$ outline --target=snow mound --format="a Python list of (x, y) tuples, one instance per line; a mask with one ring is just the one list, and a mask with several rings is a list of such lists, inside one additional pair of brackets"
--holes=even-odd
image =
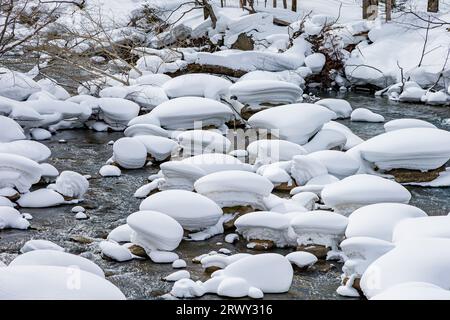
[(360, 166), (359, 162), (350, 156), (343, 152), (334, 150), (323, 150), (308, 154), (308, 158), (314, 159), (322, 163), (327, 169), (328, 173), (333, 175), (340, 179), (350, 176), (354, 174), (358, 171)]
[(113, 159), (122, 167), (126, 169), (135, 169), (140, 168), (144, 166), (147, 160), (147, 149), (145, 145), (139, 140), (133, 138), (126, 137), (118, 139), (114, 144), (113, 147)]
[(289, 261), (281, 255), (273, 253), (262, 254), (245, 257), (227, 266), (225, 269), (214, 272), (211, 279), (203, 283), (203, 286), (207, 292), (220, 294), (232, 297), (241, 297), (249, 295), (251, 287), (258, 289), (264, 293), (280, 293), (287, 292), (291, 286), (293, 275), (293, 270)]
[(25, 243), (19, 251), (23, 254), (31, 251), (38, 250), (47, 250), (66, 251), (62, 247), (50, 241), (41, 239), (33, 239), (35, 240), (30, 240)]
[(100, 110), (101, 114), (101, 118), (114, 129), (119, 130), (123, 130), (126, 126), (129, 121), (134, 118), (138, 116), (140, 108), (138, 104), (134, 102), (125, 99), (119, 98), (100, 98), (95, 100), (95, 104)]
[(183, 236), (183, 229), (177, 221), (168, 215), (159, 212), (146, 210), (133, 213), (127, 219), (128, 226), (132, 229), (131, 238), (131, 242), (141, 246), (148, 252), (155, 250), (166, 250), (170, 251), (176, 249), (181, 241)]
[(105, 165), (100, 168), (99, 173), (102, 177), (117, 177), (121, 175), (121, 171), (120, 168), (117, 167), (112, 165)]
[(165, 91), (168, 97), (172, 99), (180, 97), (193, 96), (208, 98), (218, 100), (223, 96), (227, 94), (229, 88), (232, 84), (230, 81), (220, 77), (208, 74), (196, 73), (198, 74), (188, 74), (179, 76), (168, 81), (163, 84), (162, 87)]
[(433, 238), (398, 242), (396, 247), (382, 256), (372, 263), (364, 273), (361, 279), (360, 285), (365, 295), (369, 299), (383, 292), (389, 288), (402, 283), (413, 282), (424, 282), (436, 285), (442, 288), (450, 288), (450, 276), (447, 271), (450, 266), (450, 239)]
[(133, 255), (131, 253), (127, 248), (116, 243), (111, 241), (102, 241), (99, 243), (99, 247), (101, 251), (102, 255), (119, 262), (129, 261), (129, 260), (133, 259)]
[(192, 155), (196, 155), (206, 153), (228, 153), (231, 147), (231, 141), (227, 138), (220, 134), (214, 131), (204, 130), (191, 130), (183, 132), (176, 137), (180, 145), (183, 150), (183, 154)]
[(316, 256), (308, 252), (297, 251), (288, 254), (285, 256), (291, 263), (292, 264), (300, 268), (305, 268), (314, 265), (318, 260)]
[(347, 226), (348, 220), (347, 218), (339, 214), (326, 211), (318, 210), (316, 211), (311, 211), (300, 214), (294, 217), (291, 221), (291, 226), (297, 235), (297, 243), (300, 245), (308, 245), (310, 244), (321, 245), (335, 249), (343, 237)]
[(130, 242), (131, 236), (131, 234), (133, 231), (129, 226), (128, 224), (124, 224), (115, 228), (108, 234), (107, 239), (112, 241), (119, 242)]
[[(346, 233), (346, 238), (359, 237), (370, 237), (392, 242), (393, 238), (393, 232), (396, 228), (397, 225), (405, 219), (412, 218), (426, 217), (427, 215), (424, 211), (416, 207), (410, 205), (399, 203), (378, 203), (359, 208), (349, 215), (349, 221)], [(421, 219), (417, 221), (423, 221)]]
[(4, 68), (0, 68), (0, 83), (2, 83), (0, 90), (0, 96), (6, 97), (12, 99), (20, 101), (26, 100), (30, 95), (41, 90), (41, 88), (39, 84), (25, 74)]
[(397, 119), (389, 121), (384, 124), (385, 131), (388, 132), (396, 130), (411, 128), (436, 128), (436, 126), (426, 121), (418, 119), (414, 119), (404, 118), (402, 119)]
[(327, 108), (336, 113), (337, 117), (337, 118), (342, 119), (349, 118), (352, 112), (352, 108), (350, 104), (350, 103), (342, 99), (329, 98), (325, 99), (322, 99), (314, 103), (320, 105), (321, 105)]
[(148, 154), (157, 161), (162, 161), (170, 158), (171, 154), (178, 148), (178, 144), (174, 141), (168, 138), (156, 136), (139, 135), (132, 138), (141, 142), (146, 148)]
[(397, 243), (401, 241), (407, 241), (424, 238), (450, 238), (450, 216), (435, 216), (425, 217), (424, 216), (414, 219), (405, 219), (399, 222), (394, 228), (393, 233), (392, 241)]
[(297, 102), (301, 97), (303, 92), (301, 88), (298, 86), (289, 82), (273, 80), (248, 80), (244, 81), (240, 81), (230, 86), (229, 91), (231, 96), (236, 98), (241, 104), (257, 105), (265, 103), (276, 104), (287, 104)]
[(411, 196), (408, 190), (401, 185), (393, 181), (376, 176), (364, 174), (361, 174), (348, 177), (338, 182), (326, 185), (321, 192), (321, 197), (325, 205), (334, 209), (334, 210), (343, 214), (348, 214), (360, 207), (371, 204), (384, 202), (409, 203)]
[(17, 122), (10, 118), (0, 115), (0, 128), (2, 128), (0, 135), (0, 142), (9, 142), (17, 140), (21, 140), (26, 138), (24, 134), (24, 132), (22, 128)]
[(297, 185), (302, 186), (312, 179), (316, 177), (327, 175), (328, 173), (327, 167), (320, 161), (315, 159), (316, 158), (311, 158), (307, 155), (298, 155), (293, 157), (291, 171), (292, 177), (296, 180)]
[(341, 133), (346, 137), (346, 141), (345, 145), (343, 149), (348, 150), (361, 143), (364, 141), (350, 130), (349, 128), (339, 122), (331, 121), (324, 124), (323, 129), (329, 129), (337, 131)]
[(51, 155), (51, 152), (49, 148), (40, 142), (28, 140), (18, 140), (14, 141), (5, 143), (0, 143), (0, 153), (3, 153), (19, 155), (39, 163), (46, 161)]
[(385, 120), (383, 116), (375, 113), (370, 110), (366, 108), (356, 108), (351, 114), (351, 121), (368, 122), (384, 122)]
[(34, 191), (21, 195), (20, 199), (16, 202), (22, 207), (27, 208), (40, 208), (58, 206), (65, 202), (64, 196), (59, 193), (51, 189), (40, 189), (35, 191)]
[(276, 107), (261, 111), (252, 116), (247, 122), (254, 128), (261, 128), (271, 130), (278, 130), (279, 138), (293, 142), (301, 145), (305, 143), (316, 133), (320, 130), (325, 123), (336, 117), (335, 113), (324, 107), (307, 103), (301, 103), (297, 104), (293, 104)]
[(263, 198), (269, 195), (273, 188), (273, 184), (267, 179), (253, 172), (232, 170), (230, 171), (223, 171), (212, 173), (201, 178), (195, 182), (194, 187), (197, 192), (211, 199), (221, 207), (247, 206), (251, 206), (256, 209), (265, 209), (262, 202)]
[(295, 245), (295, 235), (294, 238), (290, 228), (290, 217), (287, 215), (274, 212), (259, 211), (257, 212), (248, 213), (239, 217), (234, 224), (236, 227), (236, 232), (242, 235), (247, 240), (269, 240), (274, 242), (277, 247), (283, 247), (291, 245)]
[(94, 274), (99, 277), (105, 278), (104, 273), (100, 267), (91, 261), (80, 256), (56, 250), (42, 249), (44, 250), (34, 250), (17, 256), (9, 265), (9, 267), (20, 266), (56, 266), (69, 268), (70, 267), (76, 267), (87, 272)]
[[(34, 266), (13, 266), (5, 268), (0, 268), (0, 287), (3, 288), (0, 294), (0, 299), (29, 300), (58, 300), (62, 299), (67, 300), (123, 300), (126, 298), (119, 289), (107, 280), (94, 274), (75, 267), (70, 268), (57, 266)], [(77, 281), (73, 283), (67, 281), (70, 276), (76, 277)]]
[(82, 175), (76, 172), (70, 171), (63, 171), (57, 179), (54, 186), (54, 190), (66, 197), (80, 199), (82, 199), (84, 194), (86, 193), (89, 187), (89, 183), (87, 179)]
[(395, 285), (372, 297), (370, 300), (450, 300), (450, 291), (442, 288), (433, 284), (422, 282), (408, 282)]
[(21, 230), (27, 229), (30, 225), (30, 224), (20, 213), (20, 212), (13, 208), (8, 206), (0, 206), (0, 230), (3, 229), (10, 229), (8, 228), (17, 229), (23, 229)]
[(142, 135), (146, 136), (147, 135), (159, 136), (168, 138), (168, 132), (160, 127), (152, 124), (136, 124), (131, 126), (129, 126), (126, 130), (125, 128), (124, 135), (127, 137), (132, 137)]
[(20, 192), (26, 192), (30, 189), (32, 185), (39, 182), (41, 178), (42, 170), (39, 165), (39, 164), (34, 161), (18, 155), (0, 153), (0, 188), (10, 187), (15, 188)]
[(135, 118), (128, 123), (129, 126), (136, 124), (151, 124), (158, 125), (166, 129), (178, 130), (189, 129), (193, 129), (197, 126), (204, 127), (212, 126), (219, 127), (229, 120), (233, 119), (233, 113), (227, 105), (211, 99), (198, 97), (181, 97), (170, 100), (159, 105), (149, 113)]
[(371, 165), (383, 170), (389, 170), (397, 168), (426, 171), (438, 168), (445, 164), (450, 158), (450, 132), (444, 130), (431, 128), (410, 128), (396, 130), (381, 134), (370, 139), (348, 151), (348, 154), (360, 160), (367, 167), (365, 171), (370, 170)]
[(140, 203), (140, 211), (149, 210), (161, 212), (173, 218), (181, 224), (184, 229), (191, 231), (197, 231), (215, 225), (219, 220), (222, 215), (222, 210), (217, 204), (208, 198), (200, 194), (183, 190), (167, 190), (151, 195)]
[(268, 159), (271, 162), (283, 161), (287, 161), (292, 160), (293, 157), (297, 155), (303, 155), (308, 152), (301, 146), (295, 143), (283, 140), (269, 139), (271, 140), (263, 139), (252, 142), (248, 145), (247, 150), (249, 154), (251, 160), (262, 161), (266, 163)]

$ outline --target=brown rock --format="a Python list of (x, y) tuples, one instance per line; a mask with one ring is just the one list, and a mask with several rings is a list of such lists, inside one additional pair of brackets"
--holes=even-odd
[(134, 244), (127, 248), (133, 254), (140, 257), (146, 258), (148, 257), (144, 249), (141, 247), (135, 244)]
[(259, 251), (264, 251), (272, 249), (275, 245), (273, 241), (269, 240), (259, 240), (255, 239), (254, 241), (253, 239), (247, 244), (247, 248)]
[(290, 191), (294, 188), (297, 187), (296, 183), (294, 182), (292, 182), (289, 186), (288, 183), (283, 183), (277, 186), (275, 186), (275, 190), (282, 191)]
[(315, 255), (318, 259), (326, 259), (327, 254), (330, 249), (330, 248), (320, 245), (301, 245), (297, 246), (297, 251), (303, 251), (308, 252)]
[(76, 235), (74, 236), (70, 236), (70, 241), (71, 241), (83, 244), (90, 244), (94, 242), (94, 240), (84, 236), (80, 235)]
[(393, 169), (384, 173), (394, 176), (395, 180), (399, 183), (418, 182), (429, 182), (434, 180), (438, 177), (440, 173), (446, 170), (445, 165), (436, 169), (424, 172), (418, 170), (400, 169)]
[(319, 260), (313, 267), (315, 271), (324, 272), (324, 273), (328, 272), (336, 267), (334, 264), (329, 262), (330, 261), (323, 260)]
[(238, 206), (234, 207), (226, 207), (222, 208), (224, 213), (232, 214), (236, 215), (231, 219), (227, 221), (223, 224), (225, 230), (228, 230), (234, 228), (234, 223), (236, 219), (245, 214), (248, 213), (256, 211), (255, 209), (250, 206)]
[(206, 273), (210, 274), (216, 271), (222, 269), (216, 266), (209, 266), (211, 267), (207, 267), (204, 271)]
[[(363, 295), (362, 292), (362, 290), (360, 286), (360, 280), (362, 279), (358, 278), (355, 278), (353, 283), (352, 287), (358, 291), (359, 293)], [(347, 277), (343, 279), (343, 285), (346, 285), (349, 280), (349, 278)]]
[(245, 51), (249, 51), (254, 50), (254, 41), (251, 36), (250, 36), (245, 33), (240, 33), (235, 43), (233, 45), (232, 43), (231, 49), (236, 49)]

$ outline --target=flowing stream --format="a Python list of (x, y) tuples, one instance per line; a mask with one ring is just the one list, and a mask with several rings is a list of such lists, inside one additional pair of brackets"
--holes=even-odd
[[(112, 154), (112, 147), (108, 142), (120, 138), (122, 133), (103, 133), (86, 130), (69, 130), (58, 132), (51, 140), (43, 142), (52, 150), (52, 158), (48, 161), (59, 170), (72, 170), (92, 176), (89, 190), (82, 205), (86, 208), (89, 220), (76, 220), (71, 212), (72, 205), (49, 208), (20, 210), (33, 214), (31, 231), (7, 230), (0, 231), (0, 259), (8, 264), (15, 257), (24, 243), (30, 239), (47, 239), (59, 244), (69, 252), (82, 255), (94, 261), (104, 269), (108, 279), (118, 286), (129, 299), (157, 299), (170, 291), (172, 284), (160, 280), (165, 276), (175, 271), (170, 264), (156, 264), (148, 260), (136, 260), (120, 263), (104, 259), (100, 256), (98, 244), (115, 227), (124, 223), (128, 215), (138, 210), (140, 200), (132, 197), (136, 189), (146, 183), (149, 175), (156, 173), (159, 169), (153, 166), (137, 170), (122, 171), (122, 176), (117, 178), (101, 178), (98, 174), (99, 169)], [(295, 271), (294, 281), (289, 293), (276, 295), (265, 294), (266, 299), (333, 299), (340, 298), (335, 292), (340, 282), (340, 263), (333, 262), (318, 264), (313, 270), (304, 272)], [(350, 102), (354, 108), (365, 107), (385, 116), (386, 121), (399, 118), (416, 118), (429, 121), (441, 128), (450, 129), (450, 108), (438, 107), (390, 102), (382, 98), (375, 98), (371, 95), (351, 93), (341, 96)], [(206, 241), (198, 242), (183, 241), (176, 251), (188, 264), (187, 269), (194, 280), (205, 280), (210, 276), (204, 273), (200, 265), (191, 262), (192, 258), (205, 253), (222, 248), (228, 248), (234, 253), (242, 252), (259, 253), (245, 248), (245, 242), (241, 240), (235, 245), (224, 243), (224, 235), (218, 235)], [(430, 215), (447, 215), (450, 211), (450, 188), (430, 188), (408, 187), (413, 196), (411, 203), (426, 211)], [(384, 132), (383, 123), (372, 123), (352, 122), (346, 120), (341, 122), (349, 127), (357, 134), (365, 139)], [(206, 295), (201, 299), (218, 299), (216, 295)], [(285, 255), (292, 250), (274, 250)], [(60, 138), (68, 141), (60, 144)]]

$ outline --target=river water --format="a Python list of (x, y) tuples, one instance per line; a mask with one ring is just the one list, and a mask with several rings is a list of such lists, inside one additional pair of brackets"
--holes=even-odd
[[(85, 130), (69, 130), (59, 132), (48, 141), (43, 142), (52, 150), (52, 158), (48, 161), (61, 171), (72, 170), (92, 176), (89, 190), (82, 205), (87, 209), (88, 220), (76, 220), (70, 211), (73, 205), (39, 209), (24, 209), (20, 211), (33, 214), (32, 229), (24, 231), (14, 230), (0, 230), (0, 259), (7, 263), (15, 257), (24, 243), (30, 239), (47, 239), (59, 244), (69, 252), (82, 255), (94, 261), (104, 269), (108, 279), (119, 287), (129, 299), (157, 299), (170, 291), (172, 284), (160, 280), (165, 276), (175, 271), (170, 265), (152, 263), (150, 260), (136, 260), (120, 263), (104, 259), (99, 255), (98, 242), (104, 239), (113, 228), (124, 223), (128, 215), (138, 210), (140, 200), (132, 197), (136, 189), (146, 183), (149, 175), (157, 172), (158, 168), (153, 166), (131, 171), (122, 171), (122, 176), (117, 178), (100, 178), (97, 173), (101, 167), (112, 154), (112, 147), (108, 142), (120, 138), (122, 133), (102, 133)], [(429, 121), (441, 128), (450, 129), (450, 123), (446, 125), (445, 120), (450, 118), (450, 108), (395, 103), (369, 95), (352, 93), (341, 97), (347, 99), (354, 108), (365, 107), (385, 116), (386, 120), (410, 117)], [(265, 299), (340, 299), (335, 292), (340, 282), (340, 264), (332, 262), (334, 267), (328, 271), (330, 264), (320, 265), (308, 272), (295, 272), (294, 281), (288, 294), (265, 295)], [(228, 248), (234, 253), (243, 252), (258, 253), (246, 248), (243, 240), (233, 245), (224, 242), (224, 235), (220, 235), (203, 242), (191, 242), (183, 241), (176, 251), (188, 264), (187, 268), (194, 280), (204, 280), (208, 278), (200, 266), (190, 261), (198, 255), (222, 248)], [(421, 208), (431, 215), (444, 215), (450, 211), (450, 188), (430, 188), (408, 187), (413, 196), (411, 203)], [(382, 123), (355, 123), (345, 119), (342, 123), (350, 127), (357, 134), (365, 139), (384, 132)], [(213, 295), (206, 295), (201, 299), (218, 299)], [(291, 250), (276, 250), (276, 252), (286, 254)], [(68, 143), (59, 143), (60, 138)]]

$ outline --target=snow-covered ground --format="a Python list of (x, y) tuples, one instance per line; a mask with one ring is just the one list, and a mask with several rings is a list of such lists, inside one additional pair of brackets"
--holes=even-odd
[[(149, 271), (165, 264), (178, 271), (158, 277), (171, 284), (163, 298), (198, 298), (210, 294), (231, 298), (247, 297), (258, 299), (295, 290), (302, 273), (329, 272), (329, 260), (342, 265), (342, 283), (336, 287), (338, 295), (374, 299), (449, 298), (450, 281), (444, 272), (450, 267), (447, 193), (438, 193), (450, 184), (450, 111), (450, 64), (449, 1), (441, 1), (439, 13), (426, 13), (426, 1), (410, 0), (395, 8), (387, 23), (381, 5), (377, 19), (361, 20), (361, 1), (316, 0), (298, 1), (297, 11), (260, 5), (242, 10), (236, 1), (227, 1), (226, 8), (211, 0), (204, 9), (184, 0), (156, 1), (116, 1), (88, 0), (82, 5), (49, 3), (34, 12), (34, 2), (17, 2), (30, 8), (25, 14), (57, 14), (58, 18), (44, 26), (20, 24), (12, 40), (0, 36), (0, 56), (8, 57), (0, 67), (0, 232), (24, 239), (18, 255), (0, 246), (0, 299), (113, 299), (136, 298), (125, 295), (122, 274), (104, 278), (113, 261), (128, 266), (143, 259)], [(62, 219), (49, 217), (43, 228), (34, 229), (34, 212), (66, 207), (72, 216)], [(444, 195), (437, 217), (418, 205), (428, 191), (428, 202), (434, 194)], [(358, 88), (379, 90), (365, 103), (342, 94)], [(76, 249), (42, 231), (53, 226), (85, 249)], [(190, 247), (222, 238), (228, 246), (199, 253)], [(393, 104), (393, 108), (414, 108), (423, 108), (423, 119), (376, 106)], [(78, 144), (91, 145), (86, 136), (102, 141), (103, 149), (93, 149), (78, 155)], [(90, 238), (72, 234), (90, 225), (103, 226), (107, 227)], [(84, 288), (75, 292), (65, 284), (67, 272), (78, 277)], [(32, 66), (28, 69), (11, 67), (10, 57)], [(65, 63), (67, 73), (59, 73), (53, 62)], [(0, 22), (9, 23), (6, 14), (0, 11)], [(61, 79), (67, 80), (72, 86), (61, 85)], [(16, 29), (5, 28), (6, 35)]]

